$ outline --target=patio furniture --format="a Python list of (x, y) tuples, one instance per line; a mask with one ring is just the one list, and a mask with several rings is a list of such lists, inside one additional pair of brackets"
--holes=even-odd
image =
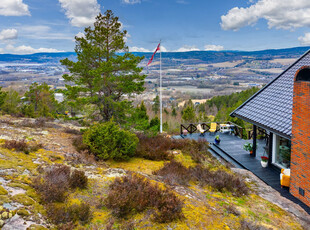
[(197, 126), (198, 131), (199, 131), (201, 136), (204, 136), (204, 133), (207, 131), (203, 129), (199, 123)]
[(209, 131), (210, 135), (211, 133), (215, 134), (217, 130), (217, 123), (213, 122), (212, 121)]
[(231, 133), (231, 128), (229, 124), (220, 124), (220, 132), (225, 133)]
[(281, 169), (280, 179), (281, 189), (284, 186), (289, 187), (290, 185), (290, 169)]

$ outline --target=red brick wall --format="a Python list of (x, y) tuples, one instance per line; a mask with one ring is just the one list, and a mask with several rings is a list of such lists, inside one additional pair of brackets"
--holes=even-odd
[[(294, 84), (293, 107), (292, 126), (292, 138), (291, 161), (291, 176), (290, 191), (294, 196), (298, 198), (310, 207), (310, 82), (304, 81), (295, 81)], [(305, 191), (303, 197), (299, 193), (299, 188), (301, 188)], [(295, 80), (298, 73), (297, 71), (295, 78)]]

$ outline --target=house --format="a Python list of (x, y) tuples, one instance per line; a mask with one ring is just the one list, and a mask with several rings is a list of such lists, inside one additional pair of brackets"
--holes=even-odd
[[(253, 124), (253, 143), (256, 147), (256, 136), (258, 127), (266, 130), (268, 134), (268, 141), (269, 163), (270, 167), (283, 168), (290, 168), (290, 193), (297, 198), (310, 207), (310, 51), (308, 51), (282, 73), (259, 91), (234, 111), (230, 115), (236, 117)], [(256, 151), (254, 148), (254, 156)]]

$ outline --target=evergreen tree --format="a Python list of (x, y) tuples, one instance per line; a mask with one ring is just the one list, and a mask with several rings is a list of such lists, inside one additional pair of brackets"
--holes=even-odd
[(15, 114), (19, 112), (20, 101), (21, 101), (20, 97), (17, 91), (13, 90), (14, 89), (9, 89), (9, 90), (6, 94), (4, 101), (4, 102), (1, 107), (2, 107), (3, 111), (10, 114)]
[(52, 113), (55, 113), (57, 105), (57, 101), (55, 99), (54, 91), (45, 83), (44, 83), (40, 85), (37, 83), (33, 83), (29, 88), (29, 89), (25, 94), (25, 99), (24, 101), (29, 104), (24, 106), (23, 111), (26, 115), (31, 117), (35, 116), (42, 116), (44, 117), (51, 116)]
[(182, 119), (186, 122), (194, 122), (196, 118), (196, 116), (195, 111), (193, 106), (188, 106), (183, 110)]
[(158, 113), (160, 109), (160, 105), (159, 96), (157, 95), (153, 100), (153, 102), (152, 109), (155, 114), (159, 114)]
[(6, 96), (7, 96), (7, 92), (2, 91), (2, 87), (0, 87), (0, 107), (4, 104)]
[(171, 113), (173, 117), (176, 117), (177, 116), (177, 112), (175, 108), (174, 107)]
[(145, 75), (140, 75), (142, 68), (136, 67), (144, 57), (138, 57), (133, 54), (128, 52), (128, 48), (125, 44), (125, 38), (128, 32), (121, 29), (121, 24), (111, 11), (107, 10), (104, 15), (100, 14), (96, 17), (96, 21), (93, 28), (88, 26), (84, 31), (85, 37), (75, 37), (76, 43), (77, 63), (67, 59), (61, 60), (61, 63), (68, 68), (71, 74), (62, 76), (66, 82), (74, 83), (74, 86), (67, 86), (68, 94), (69, 98), (73, 100), (80, 105), (91, 104), (96, 108), (96, 112), (100, 115), (100, 119), (104, 121), (109, 121), (113, 116), (116, 121), (120, 122), (125, 121), (127, 115), (126, 111), (132, 107), (131, 102), (124, 99), (124, 96), (130, 96), (133, 94), (138, 94), (144, 91), (144, 83)]

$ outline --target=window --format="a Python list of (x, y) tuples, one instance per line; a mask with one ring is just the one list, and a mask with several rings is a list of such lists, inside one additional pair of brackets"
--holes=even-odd
[(287, 139), (280, 137), (274, 134), (273, 143), (273, 157), (272, 162), (276, 165), (281, 168), (290, 168), (291, 150), (291, 141)]
[(296, 81), (310, 81), (310, 67), (304, 67), (300, 70), (299, 71), (296, 77)]

